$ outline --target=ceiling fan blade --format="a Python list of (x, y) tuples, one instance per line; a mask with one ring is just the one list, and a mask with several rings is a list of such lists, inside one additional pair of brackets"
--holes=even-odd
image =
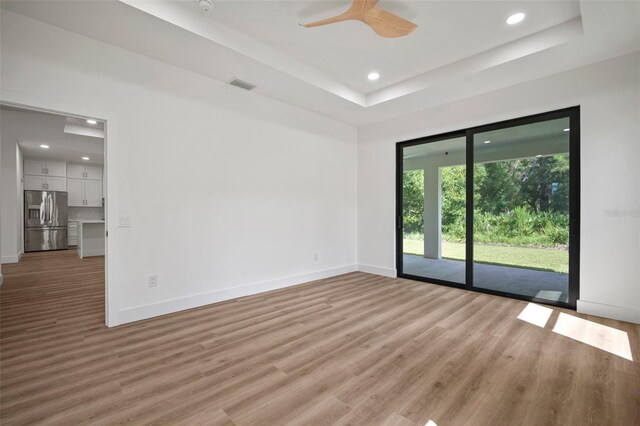
[(365, 13), (361, 20), (367, 24), (380, 36), (390, 38), (405, 36), (414, 31), (417, 25), (396, 15), (381, 9), (373, 8)]
[(347, 13), (355, 14), (359, 15), (368, 11), (374, 8), (379, 1), (380, 0), (353, 0), (352, 4)]
[(352, 19), (351, 17), (345, 14), (344, 14), (333, 17), (324, 19), (310, 23), (306, 24), (299, 24), (302, 26), (308, 28), (321, 26), (335, 23), (340, 22), (347, 20)]

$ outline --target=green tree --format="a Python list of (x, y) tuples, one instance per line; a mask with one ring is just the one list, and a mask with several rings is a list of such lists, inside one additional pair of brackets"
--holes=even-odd
[(402, 196), (403, 202), (403, 232), (406, 234), (416, 233), (423, 234), (424, 224), (424, 170), (412, 170), (403, 172), (403, 192)]
[(569, 170), (568, 155), (555, 155), (530, 159), (520, 160), (517, 168), (518, 173), (513, 177), (520, 182), (520, 195), (519, 204), (527, 204), (535, 213), (552, 211), (568, 213)]
[(476, 201), (475, 208), (483, 212), (497, 214), (511, 210), (518, 204), (518, 197), (519, 185), (517, 179), (517, 162), (506, 161), (508, 162), (499, 162), (479, 164), (474, 167), (474, 181), (480, 181), (474, 182), (478, 197)]
[(442, 194), (442, 226), (446, 227), (465, 220), (466, 196), (466, 167), (462, 166), (454, 166), (452, 167), (446, 167), (441, 169), (441, 174), (442, 184), (441, 188)]

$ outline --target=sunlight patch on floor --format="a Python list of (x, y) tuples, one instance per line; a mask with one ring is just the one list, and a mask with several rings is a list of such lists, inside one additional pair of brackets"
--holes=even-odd
[(623, 331), (564, 313), (560, 313), (558, 318), (553, 328), (554, 332), (597, 348), (631, 361), (633, 361), (629, 339), (627, 333)]
[(553, 311), (552, 309), (539, 305), (533, 303), (529, 303), (522, 311), (517, 318), (542, 328), (544, 328)]

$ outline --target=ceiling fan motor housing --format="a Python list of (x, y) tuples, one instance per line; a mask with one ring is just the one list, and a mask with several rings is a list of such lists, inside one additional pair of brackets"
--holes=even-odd
[(199, 7), (205, 12), (209, 12), (213, 7), (213, 4), (211, 0), (199, 0), (198, 3)]

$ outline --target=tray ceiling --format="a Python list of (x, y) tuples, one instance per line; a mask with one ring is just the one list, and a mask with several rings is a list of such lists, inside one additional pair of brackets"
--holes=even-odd
[[(357, 126), (385, 120), (557, 73), (640, 50), (640, 2), (604, 1), (381, 1), (380, 6), (419, 25), (410, 36), (384, 40), (360, 22), (345, 22), (307, 30), (297, 24), (337, 14), (349, 6), (349, 2), (321, 1), (214, 1), (213, 9), (208, 14), (199, 9), (195, 0), (167, 1), (26, 1), (3, 0), (3, 8), (172, 64), (226, 83), (235, 78), (257, 85), (250, 95), (263, 95)], [(526, 19), (513, 27), (505, 23), (506, 17), (519, 10), (527, 13)], [(380, 79), (374, 82), (367, 79), (369, 71), (379, 71)]]

